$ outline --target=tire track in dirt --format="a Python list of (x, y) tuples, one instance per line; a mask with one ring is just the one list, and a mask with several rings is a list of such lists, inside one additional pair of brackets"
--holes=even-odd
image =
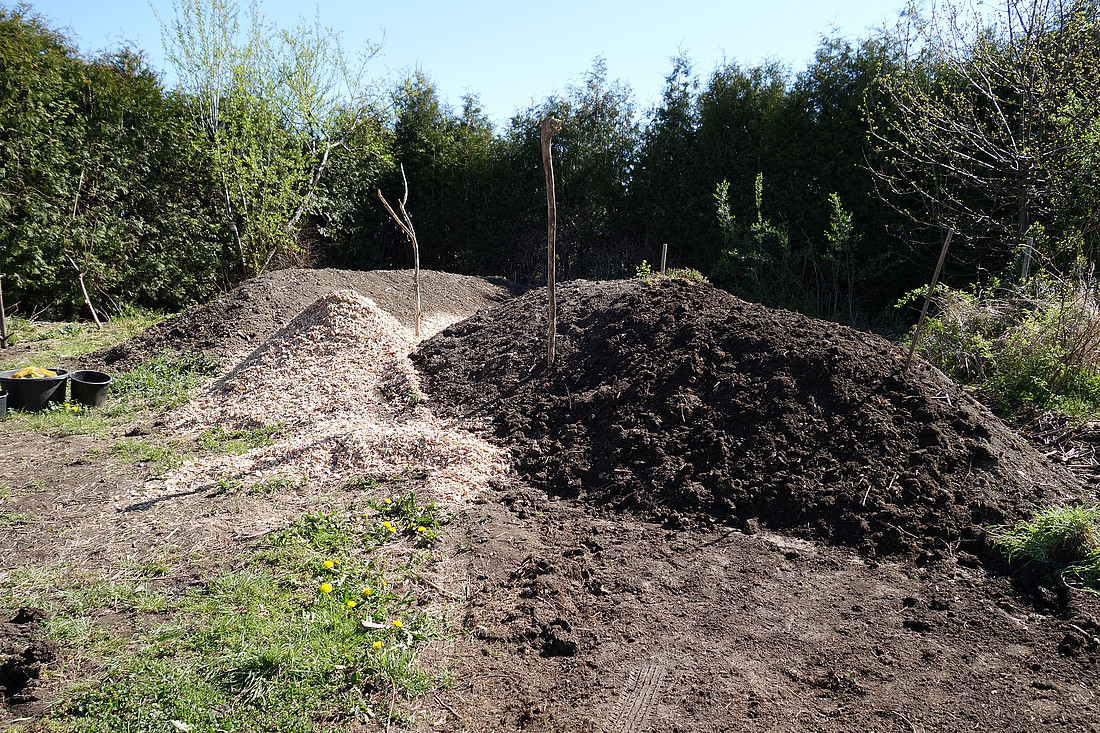
[(628, 677), (626, 690), (621, 694), (607, 722), (603, 728), (603, 733), (643, 733), (648, 730), (647, 725), (650, 713), (660, 694), (666, 674), (666, 668), (659, 665), (649, 665), (636, 669), (632, 669)]

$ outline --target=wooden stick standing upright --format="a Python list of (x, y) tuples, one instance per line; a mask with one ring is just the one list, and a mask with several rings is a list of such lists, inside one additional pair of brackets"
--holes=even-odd
[(948, 233), (939, 258), (920, 316), (918, 320), (903, 371), (908, 370), (914, 354), (924, 324), (931, 299), (934, 293), (951, 240), (954, 232), (953, 229), (949, 229)]
[(547, 189), (548, 215), (548, 252), (547, 275), (548, 297), (548, 366), (553, 364), (555, 356), (556, 315), (556, 203), (551, 148), (551, 137), (562, 129), (562, 122), (551, 114), (541, 121), (541, 144)]
[(0, 348), (8, 348), (7, 338), (6, 314), (4, 305), (2, 284), (3, 276), (2, 268), (0, 268)]
[(418, 243), (411, 219), (405, 207), (409, 191), (408, 183), (402, 164), (400, 168), (404, 184), (404, 196), (398, 203), (403, 220), (396, 214), (384, 197), (380, 189), (376, 192), (386, 209), (410, 239), (413, 248), (414, 258), (414, 278), (415, 316), (414, 334), (416, 338), (420, 337), (421, 306), (420, 291), (420, 281), (419, 276), (420, 272)]

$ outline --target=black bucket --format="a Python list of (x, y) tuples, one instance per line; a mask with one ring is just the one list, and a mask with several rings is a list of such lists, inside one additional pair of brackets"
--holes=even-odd
[(90, 370), (79, 370), (71, 373), (71, 394), (72, 400), (86, 406), (102, 407), (105, 402), (112, 378), (107, 374), (102, 372)]
[(69, 374), (65, 369), (55, 369), (56, 377), (24, 378), (12, 378), (18, 370), (9, 370), (0, 372), (0, 388), (8, 392), (8, 408), (35, 411), (45, 408), (48, 402), (65, 402), (66, 384)]

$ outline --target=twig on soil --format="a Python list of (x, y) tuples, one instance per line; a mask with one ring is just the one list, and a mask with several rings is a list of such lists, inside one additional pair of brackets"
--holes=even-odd
[(463, 598), (463, 596), (446, 590), (422, 575), (414, 573), (411, 577), (412, 577), (437, 591), (438, 592), (450, 598), (456, 599)]
[(913, 733), (920, 733), (920, 732), (914, 723), (908, 718), (904, 715), (898, 711), (893, 711), (895, 715), (908, 724)]
[(449, 705), (443, 701), (441, 699), (438, 695), (434, 696), (436, 702), (447, 710), (458, 720), (462, 720), (461, 716)]

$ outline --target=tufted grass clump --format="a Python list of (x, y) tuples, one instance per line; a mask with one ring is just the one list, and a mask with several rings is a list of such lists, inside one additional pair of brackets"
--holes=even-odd
[(996, 546), (1002, 550), (1010, 562), (1019, 563), (1037, 562), (1046, 564), (1069, 585), (1094, 593), (1100, 593), (1100, 505), (1092, 504), (1049, 508), (1039, 512), (1031, 521), (1019, 523), (1012, 527), (1004, 526), (990, 528), (990, 533)]

